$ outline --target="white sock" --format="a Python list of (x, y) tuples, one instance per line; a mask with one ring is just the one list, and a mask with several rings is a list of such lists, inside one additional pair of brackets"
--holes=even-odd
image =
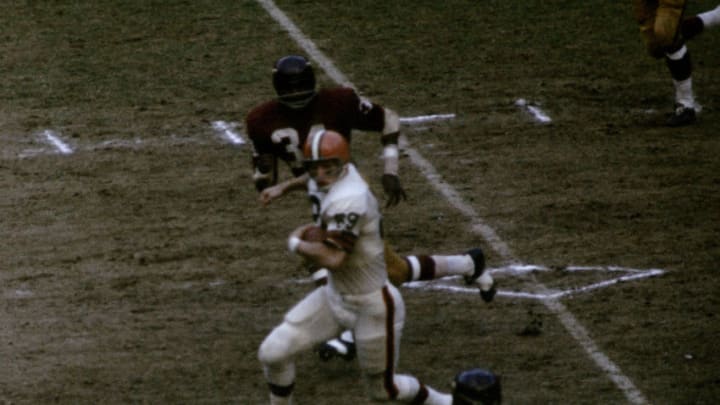
[(720, 24), (720, 5), (714, 9), (697, 15), (703, 22), (704, 27), (707, 28)]
[(324, 343), (330, 346), (331, 346), (335, 349), (338, 354), (344, 355), (348, 354), (348, 348), (343, 342), (336, 338), (332, 339), (327, 341)]
[[(395, 374), (393, 377), (394, 384), (398, 390), (398, 396), (396, 399), (397, 402), (407, 403), (415, 399), (422, 385), (420, 383), (416, 378), (410, 375)], [(428, 396), (423, 403), (429, 405), (452, 405), (452, 396), (449, 394), (441, 393), (428, 386), (425, 386)]]
[(678, 81), (672, 80), (675, 88), (675, 96), (676, 102), (690, 108), (699, 109), (695, 102), (692, 87), (692, 79), (691, 77), (682, 81)]
[(428, 397), (424, 403), (428, 405), (452, 405), (453, 400), (451, 395), (449, 394), (439, 392), (428, 386), (426, 386), (428, 393)]
[(420, 280), (421, 271), (421, 267), (420, 262), (417, 258), (416, 256), (408, 256), (406, 257), (408, 261), (410, 266), (411, 276), (411, 281), (415, 281)]
[[(680, 81), (672, 80), (675, 88), (675, 102), (683, 105), (683, 106), (695, 109), (699, 112), (699, 106), (695, 103), (692, 86), (692, 77), (688, 77), (687, 79)], [(673, 61), (681, 60), (688, 53), (687, 48), (684, 44), (680, 49), (672, 53), (666, 53), (667, 58)]]
[(350, 343), (354, 342), (354, 336), (351, 330), (346, 330), (340, 335), (340, 339), (344, 340), (342, 341), (350, 342)]
[(454, 255), (452, 256), (431, 256), (435, 263), (435, 279), (452, 275), (471, 276), (474, 272), (474, 263), (470, 255)]

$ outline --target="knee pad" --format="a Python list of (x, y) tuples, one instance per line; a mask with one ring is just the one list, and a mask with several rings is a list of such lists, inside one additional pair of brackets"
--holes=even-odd
[(292, 328), (289, 324), (283, 323), (274, 329), (262, 342), (258, 351), (258, 360), (264, 365), (271, 365), (286, 362), (292, 357), (293, 353), (291, 349), (294, 335)]
[(262, 343), (258, 352), (258, 358), (263, 367), (263, 371), (273, 393), (280, 395), (282, 390), (287, 389), (287, 393), (280, 396), (287, 396), (291, 393), (293, 384), (295, 377), (295, 367), (292, 357), (292, 353), (288, 344), (291, 340), (282, 338), (287, 334), (286, 324), (282, 324), (271, 332)]

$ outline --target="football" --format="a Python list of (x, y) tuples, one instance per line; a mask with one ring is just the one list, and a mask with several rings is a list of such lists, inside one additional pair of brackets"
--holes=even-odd
[(306, 228), (302, 234), (301, 237), (302, 240), (310, 242), (320, 242), (324, 240), (326, 236), (326, 231), (322, 227), (316, 226), (311, 226)]

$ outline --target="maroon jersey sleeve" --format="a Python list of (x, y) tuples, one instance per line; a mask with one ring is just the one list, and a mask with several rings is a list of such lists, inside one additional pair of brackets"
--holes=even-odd
[(316, 111), (321, 121), (327, 129), (332, 129), (344, 135), (349, 139), (352, 129), (380, 132), (384, 129), (384, 111), (382, 107), (366, 100), (362, 100), (353, 89), (344, 87), (333, 88), (321, 90), (318, 95), (318, 103)]
[(247, 134), (253, 144), (254, 150), (257, 154), (275, 154), (276, 150), (271, 138), (273, 130), (278, 127), (278, 122), (283, 118), (279, 111), (279, 104), (274, 100), (260, 105), (256, 107), (248, 113), (245, 122), (245, 126)]

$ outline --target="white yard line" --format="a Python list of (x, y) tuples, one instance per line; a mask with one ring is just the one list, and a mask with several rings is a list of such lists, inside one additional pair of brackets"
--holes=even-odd
[(415, 124), (429, 122), (433, 121), (454, 119), (456, 114), (435, 114), (433, 115), (427, 115), (411, 117), (401, 117), (400, 120), (401, 123), (410, 124)]
[(526, 110), (535, 120), (541, 123), (546, 124), (552, 122), (552, 119), (541, 109), (537, 106), (533, 104), (528, 102), (525, 99), (521, 98), (516, 100), (515, 105), (522, 109)]
[(46, 139), (48, 141), (54, 146), (59, 153), (64, 154), (69, 154), (73, 153), (72, 148), (62, 141), (57, 134), (53, 131), (49, 130), (44, 130), (43, 135)]
[[(566, 307), (557, 299), (542, 300), (547, 308), (556, 315), (568, 331), (579, 343), (590, 357), (606, 374), (624, 394), (628, 401), (634, 404), (648, 403), (644, 396), (628, 377), (623, 374), (619, 367), (601, 352), (586, 330)], [(505, 260), (511, 262), (518, 262), (507, 244), (501, 240), (493, 229), (483, 221), (471, 206), (463, 201), (458, 192), (450, 185), (442, 180), (433, 166), (406, 142), (405, 149), (411, 157), (411, 161), (424, 173), (430, 182), (448, 201), (451, 205), (463, 213), (473, 224), (472, 230), (486, 239), (492, 248)], [(322, 53), (313, 42), (302, 33), (299, 29), (272, 0), (256, 0), (279, 23), (308, 55), (314, 61), (338, 84), (356, 87), (335, 67), (333, 62)], [(538, 290), (545, 291), (549, 290), (543, 285), (537, 282)]]
[[(582, 266), (572, 266), (562, 270), (569, 273), (582, 272), (624, 273), (626, 274), (586, 285), (562, 290), (548, 290), (543, 293), (520, 291), (499, 290), (496, 295), (517, 298), (523, 298), (540, 300), (557, 299), (612, 286), (622, 282), (627, 282), (647, 278), (659, 276), (666, 272), (660, 269), (650, 269), (646, 270), (607, 266), (598, 267)], [(450, 276), (439, 280), (427, 281), (417, 281), (403, 284), (403, 287), (427, 290), (444, 290), (462, 293), (478, 294), (477, 287), (467, 287), (459, 286), (459, 276)], [(547, 272), (552, 270), (544, 266), (528, 265), (510, 265), (501, 268), (487, 269), (494, 277), (501, 274), (518, 275), (526, 275), (531, 272)], [(442, 281), (448, 281), (454, 284), (448, 284)]]
[(267, 0), (258, 0), (258, 2), (268, 13), (273, 18), (286, 30), (291, 38), (303, 48), (309, 58), (313, 60), (334, 82), (344, 86), (355, 87), (347, 78), (344, 74), (337, 69), (332, 61), (324, 55), (310, 39), (305, 36), (302, 32), (283, 11), (278, 8), (273, 1)]
[(246, 143), (242, 136), (236, 131), (238, 124), (234, 122), (218, 121), (213, 121), (212, 124), (213, 129), (224, 138), (234, 145), (242, 145)]

